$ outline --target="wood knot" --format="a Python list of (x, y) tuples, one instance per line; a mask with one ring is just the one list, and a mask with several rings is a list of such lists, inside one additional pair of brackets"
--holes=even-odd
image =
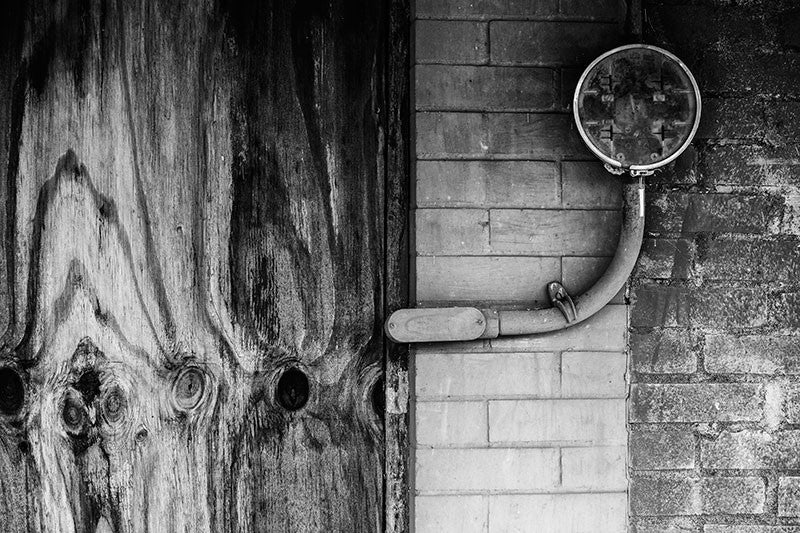
[(289, 411), (296, 411), (305, 406), (309, 398), (310, 390), (310, 386), (309, 381), (305, 373), (295, 367), (291, 367), (282, 374), (277, 383), (275, 395), (275, 400), (280, 406)]
[(16, 415), (23, 407), (25, 400), (25, 387), (23, 379), (17, 371), (11, 367), (7, 366), (0, 369), (0, 411), (6, 415)]
[(173, 382), (172, 391), (173, 400), (176, 407), (180, 410), (185, 411), (189, 411), (198, 407), (203, 400), (206, 394), (206, 385), (207, 379), (204, 371), (198, 367), (191, 366), (184, 369), (178, 374)]
[(75, 436), (85, 436), (88, 432), (90, 424), (87, 408), (80, 394), (73, 389), (67, 391), (67, 393), (64, 399), (62, 410), (62, 418), (65, 428), (70, 435)]
[(115, 385), (106, 390), (102, 398), (101, 403), (102, 408), (101, 412), (104, 420), (110, 425), (117, 425), (124, 420), (127, 411), (128, 403), (127, 398), (121, 387)]

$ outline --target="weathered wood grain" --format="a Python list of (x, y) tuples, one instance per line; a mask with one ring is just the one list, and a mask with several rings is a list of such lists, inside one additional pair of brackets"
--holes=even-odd
[[(0, 240), (0, 318), (5, 327), (0, 364), (0, 530), (72, 532), (183, 531), (351, 532), (402, 531), (407, 523), (405, 477), (406, 413), (396, 407), (384, 430), (382, 386), (396, 397), (406, 377), (406, 353), (386, 351), (381, 328), (387, 309), (404, 304), (402, 255), (407, 207), (407, 69), (407, 3), (358, 0), (257, 2), (137, 0), (32, 0), (11, 5), (0, 36), (0, 155), (7, 183), (0, 190), (5, 239)], [(391, 500), (393, 517), (384, 517)]]

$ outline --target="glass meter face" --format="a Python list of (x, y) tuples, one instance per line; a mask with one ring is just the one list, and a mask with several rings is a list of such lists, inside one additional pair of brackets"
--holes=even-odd
[(599, 57), (586, 70), (580, 79), (574, 96), (573, 109), (577, 125), (584, 140), (592, 151), (610, 166), (628, 170), (647, 171), (663, 166), (674, 160), (689, 145), (699, 125), (701, 102), (697, 83), (688, 68), (674, 55), (657, 47), (646, 45), (631, 45), (615, 49)]

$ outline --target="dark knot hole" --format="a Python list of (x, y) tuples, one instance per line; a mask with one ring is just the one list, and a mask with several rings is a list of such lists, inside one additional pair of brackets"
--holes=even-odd
[(310, 385), (307, 376), (300, 370), (296, 368), (290, 368), (284, 372), (278, 380), (276, 392), (276, 401), (280, 406), (289, 411), (296, 411), (305, 406), (309, 398)]
[(17, 413), (23, 406), (25, 397), (25, 389), (23, 381), (18, 372), (9, 367), (5, 367), (0, 370), (0, 411), (7, 415), (12, 415)]

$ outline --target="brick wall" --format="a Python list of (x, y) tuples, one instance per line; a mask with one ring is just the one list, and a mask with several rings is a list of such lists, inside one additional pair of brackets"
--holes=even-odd
[(673, 170), (658, 177), (648, 193), (648, 239), (633, 280), (631, 322), (630, 462), (632, 530), (638, 533), (673, 532), (702, 533), (800, 533), (800, 349), (798, 299), (800, 266), (799, 225), (800, 148), (797, 133), (800, 129), (800, 4), (792, 0), (645, 2), (647, 41), (669, 48), (685, 60), (696, 75), (704, 96), (705, 113), (698, 139)]
[[(545, 304), (545, 283), (560, 279), (574, 295), (589, 287), (604, 269), (615, 248), (619, 229), (619, 188), (585, 148), (573, 124), (569, 106), (578, 75), (594, 57), (622, 42), (627, 12), (624, 2), (615, 0), (417, 0), (415, 29), (416, 183), (416, 300), (421, 306), (474, 303), (514, 308)], [(606, 533), (625, 531), (627, 520), (626, 344), (627, 308), (620, 294), (615, 302), (586, 323), (554, 335), (418, 348), (415, 357), (415, 532), (502, 533), (517, 531)]]

